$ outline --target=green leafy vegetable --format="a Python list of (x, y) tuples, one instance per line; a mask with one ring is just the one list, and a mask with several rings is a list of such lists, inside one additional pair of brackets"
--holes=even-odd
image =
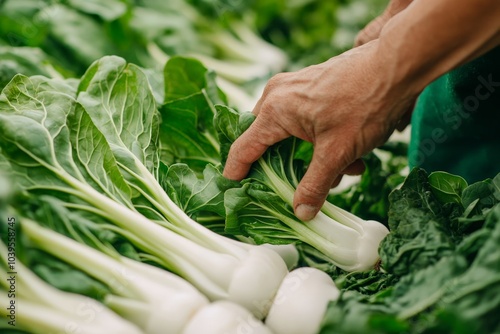
[(162, 144), (162, 161), (168, 164), (179, 162), (187, 163), (196, 172), (201, 173), (208, 163), (215, 165), (219, 163), (220, 159), (219, 145), (213, 122), (215, 112), (214, 104), (227, 102), (215, 83), (214, 72), (208, 71), (200, 62), (193, 59), (175, 57), (168, 61), (165, 67), (165, 103), (160, 110), (163, 121), (161, 125), (160, 139)]
[[(16, 180), (23, 189), (34, 193), (44, 192), (65, 201), (68, 208), (93, 214), (93, 221), (105, 221), (105, 227), (125, 237), (138, 248), (150, 255), (150, 259), (186, 278), (212, 300), (227, 299), (244, 305), (260, 318), (267, 313), (267, 304), (259, 302), (271, 300), (287, 270), (284, 262), (276, 253), (266, 248), (241, 244), (213, 233), (190, 219), (165, 193), (153, 174), (158, 170), (158, 150), (154, 150), (156, 137), (154, 128), (157, 124), (149, 111), (154, 110), (154, 100), (144, 77), (134, 66), (125, 67), (125, 62), (115, 58), (105, 58), (90, 68), (79, 87), (78, 102), (74, 97), (73, 89), (57, 81), (39, 77), (16, 76), (0, 98), (0, 143), (2, 152), (9, 161)], [(147, 199), (150, 204), (148, 212), (155, 213), (159, 221), (154, 222), (139, 213)], [(123, 121), (134, 120), (133, 115), (140, 120), (125, 127)]]
[[(291, 138), (273, 146), (255, 163), (241, 188), (230, 189), (225, 192), (226, 220), (226, 228), (228, 232), (252, 237), (258, 243), (269, 243), (280, 244), (301, 241), (311, 245), (325, 255), (336, 265), (344, 270), (353, 271), (367, 270), (373, 268), (378, 260), (378, 247), (380, 242), (388, 233), (387, 229), (380, 223), (373, 221), (365, 221), (327, 202), (323, 206), (320, 213), (313, 220), (303, 223), (294, 216), (292, 208), (293, 194), (304, 171), (303, 160), (294, 160), (298, 139)], [(227, 107), (217, 106), (216, 126), (221, 144), (221, 152), (224, 160), (227, 155), (230, 144), (244, 131), (253, 120), (252, 114), (239, 114)]]
[[(500, 201), (492, 202), (488, 194), (494, 190), (484, 191), (484, 184), (491, 185), (491, 179), (464, 189), (458, 203), (441, 202), (434, 196), (430, 180), (424, 171), (415, 169), (410, 174), (402, 187), (391, 194), (391, 210), (389, 214), (391, 233), (381, 244), (382, 267), (391, 273), (375, 273), (365, 278), (344, 276), (337, 280), (346, 291), (342, 294), (337, 302), (331, 303), (323, 322), (321, 334), (332, 330), (353, 333), (468, 333), (472, 332), (485, 333), (494, 332), (500, 328), (500, 323), (496, 314), (500, 304), (500, 299), (495, 297), (500, 285), (499, 280), (500, 266), (498, 246), (500, 227)], [(481, 198), (488, 198), (479, 214), (465, 209), (459, 203), (464, 203), (466, 195), (470, 197), (469, 202), (478, 203)], [(432, 182), (439, 184), (459, 177), (437, 172)], [(475, 191), (475, 187), (481, 187), (482, 191)], [(473, 200), (473, 193), (480, 197)], [(472, 219), (475, 227), (470, 228)]]
[(433, 193), (440, 201), (444, 203), (451, 202), (455, 202), (460, 203), (461, 195), (463, 191), (468, 185), (466, 181), (462, 177), (454, 175), (444, 172), (434, 172), (429, 175), (429, 182), (432, 188)]

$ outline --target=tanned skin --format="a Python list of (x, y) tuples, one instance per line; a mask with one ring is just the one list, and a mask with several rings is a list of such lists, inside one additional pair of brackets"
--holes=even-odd
[(336, 185), (343, 174), (360, 174), (364, 167), (359, 158), (386, 141), (391, 134), (406, 118), (420, 92), (436, 78), (500, 45), (500, 0), (393, 0), (384, 13), (361, 32), (356, 41), (358, 46), (321, 64), (310, 66), (296, 72), (282, 73), (271, 78), (253, 111), (257, 117), (251, 127), (232, 145), (223, 175), (231, 179), (240, 180), (246, 176), (252, 163), (260, 157), (268, 147), (290, 136), (294, 136), (314, 143), (314, 152), (312, 161), (294, 196), (294, 208), (296, 216), (305, 221), (312, 219), (318, 212), (332, 186)]

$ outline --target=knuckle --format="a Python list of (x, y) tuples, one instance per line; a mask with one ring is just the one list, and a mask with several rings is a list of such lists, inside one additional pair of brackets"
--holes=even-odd
[(364, 44), (365, 43), (366, 33), (365, 29), (364, 29), (358, 33), (355, 38), (355, 42), (354, 42), (356, 46), (359, 46)]
[(268, 93), (281, 85), (283, 81), (286, 76), (286, 73), (278, 73), (269, 79), (264, 91), (265, 93), (267, 92)]
[(325, 198), (330, 188), (330, 185), (326, 182), (322, 182), (318, 184), (313, 183), (309, 182), (302, 182), (299, 186), (299, 192), (302, 197), (311, 200), (321, 200)]

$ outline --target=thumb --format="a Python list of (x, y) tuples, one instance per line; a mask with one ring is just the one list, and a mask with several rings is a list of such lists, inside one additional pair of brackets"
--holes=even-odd
[(332, 152), (324, 152), (314, 150), (313, 157), (308, 169), (300, 182), (294, 195), (294, 208), (295, 214), (300, 220), (305, 221), (313, 219), (320, 210), (330, 190), (331, 186), (340, 173), (348, 164), (338, 155), (332, 158)]

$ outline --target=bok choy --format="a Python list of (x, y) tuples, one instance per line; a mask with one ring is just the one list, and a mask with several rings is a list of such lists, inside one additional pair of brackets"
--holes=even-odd
[[(7, 317), (11, 314), (9, 307), (17, 307), (14, 325), (20, 329), (35, 333), (63, 333), (72, 332), (106, 334), (143, 334), (140, 329), (130, 322), (122, 318), (94, 299), (80, 295), (61, 291), (47, 284), (27, 268), (16, 258), (15, 262), (15, 274), (12, 274), (11, 265), (7, 263), (8, 255), (8, 249), (4, 243), (0, 241), (0, 301), (2, 305), (0, 309), (1, 317)], [(11, 288), (11, 284), (15, 286), (15, 290)]]
[[(385, 226), (375, 221), (365, 221), (350, 213), (328, 202), (324, 204), (319, 214), (312, 221), (302, 222), (296, 218), (292, 209), (294, 192), (305, 170), (304, 162), (294, 157), (300, 141), (294, 137), (272, 146), (253, 166), (247, 179), (243, 180), (241, 187), (227, 190), (224, 195), (226, 211), (226, 230), (230, 233), (250, 236), (258, 243), (288, 244), (300, 241), (309, 244), (324, 254), (338, 267), (347, 271), (362, 271), (374, 268), (379, 259), (378, 248), (381, 241), (389, 232)], [(227, 157), (230, 145), (251, 123), (255, 117), (250, 113), (239, 113), (225, 106), (217, 106), (216, 125), (219, 135), (222, 157)]]
[(104, 304), (126, 319), (134, 323), (146, 333), (182, 333), (183, 329), (198, 310), (208, 304), (208, 300), (191, 285), (176, 275), (152, 266), (126, 258), (120, 255), (110, 256), (88, 246), (79, 243), (58, 233), (43, 227), (28, 219), (21, 220), (22, 234), (30, 240), (33, 246), (75, 267), (103, 283), (110, 289), (111, 293), (104, 297)]
[[(212, 300), (229, 300), (243, 305), (259, 317), (264, 317), (267, 312), (266, 308), (287, 272), (286, 264), (275, 252), (260, 246), (241, 245), (209, 231), (190, 219), (166, 194), (156, 180), (159, 168), (158, 151), (155, 147), (156, 131), (153, 125), (157, 124), (152, 94), (141, 72), (134, 66), (123, 66), (122, 60), (109, 58), (102, 71), (95, 65), (80, 85), (80, 92), (85, 87), (91, 87), (89, 78), (109, 78), (96, 85), (92, 94), (79, 96), (77, 102), (74, 88), (61, 81), (37, 77), (16, 76), (4, 90), (0, 98), (0, 142), (2, 155), (7, 159), (0, 159), (0, 165), (9, 170), (21, 188), (33, 193), (44, 192), (65, 201), (68, 208), (95, 215), (94, 220), (104, 222), (104, 226), (123, 236), (162, 266), (182, 276)], [(103, 96), (92, 96), (100, 89), (104, 92)], [(130, 92), (126, 89), (135, 84), (135, 90)], [(122, 72), (116, 69), (115, 64), (122, 66)], [(107, 68), (117, 76), (108, 75)], [(101, 100), (112, 105), (100, 105)], [(148, 208), (147, 202), (154, 204), (152, 208)], [(105, 95), (110, 91), (114, 91), (111, 96)], [(110, 90), (104, 85), (110, 83)]]

